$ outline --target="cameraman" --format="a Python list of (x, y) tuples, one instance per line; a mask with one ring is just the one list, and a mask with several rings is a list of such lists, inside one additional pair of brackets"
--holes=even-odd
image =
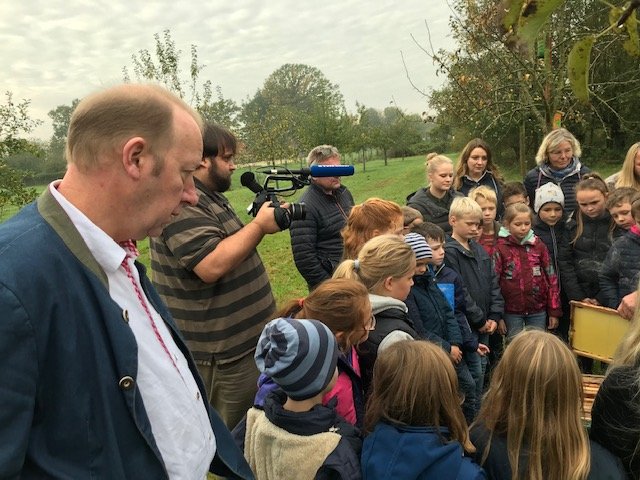
[(234, 157), (237, 147), (236, 137), (222, 126), (207, 124), (203, 133), (204, 148), (203, 159), (193, 175), (199, 198), (195, 206), (186, 206), (164, 229), (160, 237), (151, 239), (151, 254), (154, 284), (169, 308), (182, 332), (193, 355), (206, 387), (211, 405), (216, 408), (229, 428), (234, 428), (252, 405), (257, 386), (258, 372), (253, 357), (258, 338), (266, 322), (273, 318), (275, 303), (268, 276), (255, 248), (265, 235), (280, 231), (274, 220), (274, 209), (265, 203), (253, 221), (244, 226), (223, 194), (230, 188), (232, 175), (235, 170)]
[[(328, 177), (324, 178), (312, 178), (311, 183), (300, 198), (300, 202), (305, 204), (306, 219), (293, 221), (290, 228), (292, 250), (296, 266), (311, 290), (324, 280), (331, 277), (333, 271), (342, 258), (343, 244), (340, 233), (354, 204), (353, 197), (347, 188), (341, 184), (340, 177)], [(307, 166), (320, 165), (340, 165), (341, 158), (337, 149), (329, 145), (320, 145), (311, 150), (307, 158)]]

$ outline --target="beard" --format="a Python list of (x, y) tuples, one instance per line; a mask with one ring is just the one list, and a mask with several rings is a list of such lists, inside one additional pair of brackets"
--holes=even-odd
[(225, 192), (229, 190), (231, 185), (231, 176), (225, 177), (220, 175), (216, 169), (212, 165), (209, 169), (208, 174), (210, 183), (213, 191), (221, 193)]

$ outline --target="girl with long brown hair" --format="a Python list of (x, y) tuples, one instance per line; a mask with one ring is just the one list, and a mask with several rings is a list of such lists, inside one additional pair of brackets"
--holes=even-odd
[(606, 202), (609, 192), (604, 180), (597, 173), (588, 173), (576, 184), (575, 195), (578, 208), (575, 214), (575, 229), (573, 233), (572, 248), (572, 255), (577, 275), (579, 291), (578, 297), (584, 302), (597, 305), (602, 303), (598, 276), (605, 258), (611, 246), (613, 238), (623, 232), (615, 224), (606, 208)]
[(364, 427), (369, 434), (364, 440), (361, 462), (364, 479), (442, 479), (446, 478), (465, 479), (486, 479), (481, 469), (463, 454), (473, 453), (475, 449), (469, 438), (468, 428), (460, 406), (455, 369), (444, 351), (435, 344), (424, 341), (405, 340), (394, 343), (381, 352), (374, 368), (371, 396), (368, 401)]
[(471, 428), (471, 438), (477, 449), (475, 458), (486, 470), (489, 478), (496, 480), (518, 479), (535, 480), (580, 480), (601, 478), (618, 479), (626, 478), (614, 456), (595, 442), (590, 442), (581, 419), (583, 394), (581, 376), (575, 356), (563, 341), (549, 333), (537, 330), (529, 330), (518, 334), (508, 346), (494, 371), (490, 385), (477, 418)]
[(494, 191), (497, 198), (497, 204), (499, 208), (498, 214), (498, 218), (501, 218), (502, 208), (502, 189), (504, 180), (498, 166), (493, 162), (491, 150), (486, 142), (478, 137), (468, 142), (462, 151), (459, 158), (454, 178), (453, 188), (467, 197), (472, 189), (484, 186)]

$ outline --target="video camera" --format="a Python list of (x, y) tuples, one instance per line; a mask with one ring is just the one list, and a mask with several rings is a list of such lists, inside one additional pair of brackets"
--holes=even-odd
[[(354, 174), (354, 167), (350, 165), (314, 165), (310, 167), (294, 170), (283, 168), (266, 168), (257, 172), (267, 175), (263, 187), (257, 182), (254, 172), (246, 172), (241, 175), (241, 185), (248, 188), (257, 195), (247, 210), (249, 214), (255, 217), (260, 208), (265, 202), (270, 201), (274, 211), (275, 221), (281, 230), (287, 229), (293, 220), (300, 220), (305, 218), (305, 208), (303, 203), (290, 203), (287, 208), (282, 207), (276, 195), (287, 193), (292, 194), (296, 191), (311, 183), (311, 177), (332, 177), (349, 176)], [(284, 181), (284, 187), (280, 183)]]

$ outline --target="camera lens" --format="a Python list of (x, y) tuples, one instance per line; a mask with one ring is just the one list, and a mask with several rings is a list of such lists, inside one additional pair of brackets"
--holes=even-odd
[(291, 215), (291, 220), (303, 220), (306, 216), (306, 212), (304, 203), (291, 203), (288, 209)]

